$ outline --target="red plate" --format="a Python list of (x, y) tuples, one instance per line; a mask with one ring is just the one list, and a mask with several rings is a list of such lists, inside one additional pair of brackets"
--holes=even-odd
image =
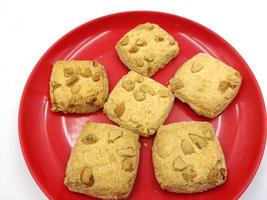
[[(111, 123), (101, 111), (94, 114), (82, 115), (68, 115), (52, 113), (50, 109), (48, 86), (51, 70), (54, 62), (61, 59), (96, 59), (106, 67), (110, 82), (111, 90), (116, 83), (128, 70), (120, 61), (114, 50), (114, 46), (121, 36), (136, 25), (147, 21), (159, 24), (177, 40), (181, 49), (178, 57), (152, 77), (165, 85), (182, 63), (199, 52), (207, 52), (239, 70), (244, 78), (239, 94), (225, 111), (214, 120), (210, 120), (216, 129), (216, 133), (221, 143), (226, 158), (229, 175), (226, 182), (223, 186), (202, 193), (189, 195), (176, 194), (161, 190), (154, 176), (151, 157), (151, 149), (153, 138), (145, 139), (141, 138), (140, 142), (149, 144), (146, 149), (142, 144), (139, 169), (135, 184), (130, 199), (142, 200), (149, 199), (237, 199), (246, 188), (255, 174), (261, 160), (264, 149), (266, 137), (265, 125), (266, 121), (264, 102), (258, 84), (248, 66), (239, 54), (228, 43), (215, 33), (199, 24), (184, 18), (169, 14), (154, 12), (125, 12), (102, 17), (84, 24), (73, 30), (58, 41), (47, 51), (36, 65), (27, 82), (21, 100), (19, 115), (19, 129), (21, 146), (25, 160), (33, 177), (45, 194), (51, 199), (91, 199), (86, 196), (68, 191), (63, 182), (66, 163), (69, 157), (71, 149), (84, 123), (88, 121)], [(186, 105), (176, 100), (172, 110), (165, 124), (186, 120), (208, 120), (198, 116)]]

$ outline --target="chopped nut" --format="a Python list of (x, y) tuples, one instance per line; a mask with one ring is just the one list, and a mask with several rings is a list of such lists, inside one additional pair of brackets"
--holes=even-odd
[(120, 45), (124, 46), (128, 45), (129, 41), (129, 36), (126, 36), (120, 41)]
[(130, 53), (137, 53), (139, 49), (137, 46), (133, 45), (129, 50)]
[(92, 170), (90, 168), (86, 167), (82, 170), (80, 177), (81, 182), (89, 187), (92, 187), (94, 184), (94, 177), (92, 173)]
[(142, 90), (138, 89), (136, 89), (135, 91), (134, 89), (133, 96), (134, 94), (134, 99), (137, 101), (141, 101), (145, 100), (146, 95), (145, 94)]
[(146, 26), (146, 30), (151, 31), (155, 28), (154, 27), (152, 24), (149, 24)]
[(96, 61), (92, 61), (92, 65), (95, 67), (96, 67), (100, 64)]
[(91, 105), (95, 105), (96, 100), (97, 102), (97, 97), (92, 96), (90, 97), (89, 98), (86, 103)]
[(157, 42), (161, 42), (164, 41), (164, 37), (160, 36), (156, 36), (154, 40)]
[(135, 79), (137, 83), (142, 83), (144, 81), (144, 77), (141, 75), (137, 75)]
[(179, 155), (173, 162), (173, 169), (176, 171), (180, 171), (186, 168), (186, 164)]
[(82, 94), (81, 96), (78, 92), (77, 94), (74, 94), (71, 98), (69, 102), (70, 107), (71, 106), (79, 104), (83, 97), (82, 98)]
[(231, 87), (230, 83), (226, 81), (221, 81), (218, 88), (219, 91), (224, 92), (230, 87)]
[(148, 45), (147, 44), (147, 42), (141, 39), (137, 39), (135, 43), (136, 45), (141, 47), (142, 46)]
[(206, 147), (207, 143), (205, 139), (200, 136), (192, 134), (189, 134), (189, 137), (194, 144), (200, 149), (204, 149), (202, 148)]
[(148, 85), (144, 84), (142, 84), (141, 86), (140, 84), (140, 89), (145, 92), (153, 96), (156, 94), (153, 88)]
[(123, 134), (121, 130), (115, 129), (113, 131), (112, 129), (109, 133), (109, 137), (108, 142), (113, 142), (121, 137), (122, 137)]
[(98, 138), (96, 136), (90, 134), (86, 135), (86, 136), (81, 139), (83, 140), (81, 140), (83, 144), (93, 144), (98, 142)]
[(77, 84), (71, 87), (71, 92), (74, 94), (78, 93), (80, 91), (81, 87), (81, 86)]
[(136, 155), (136, 151), (132, 148), (130, 147), (126, 149), (121, 149), (117, 150), (118, 155), (124, 157), (132, 157)]
[(208, 182), (211, 183), (216, 183), (219, 178), (220, 175), (218, 170), (215, 166), (215, 168), (211, 169), (208, 176)]
[(83, 69), (83, 71), (82, 76), (86, 78), (90, 77), (92, 73), (89, 67), (87, 67)]
[(152, 54), (148, 54), (144, 56), (144, 59), (148, 62), (152, 62), (154, 59), (154, 55)]
[(179, 79), (172, 79), (170, 83), (171, 83), (171, 86), (174, 91), (178, 90), (184, 87), (184, 86), (183, 82)]
[(224, 180), (226, 179), (226, 172), (227, 174), (226, 169), (222, 168), (220, 169), (220, 173), (223, 181)]
[(95, 80), (95, 82), (100, 80), (101, 75), (101, 71), (96, 71), (96, 72), (92, 74), (92, 78), (94, 82)]
[(79, 77), (77, 75), (73, 75), (68, 79), (66, 81), (66, 85), (69, 86), (70, 86), (79, 80)]
[(125, 171), (130, 172), (134, 170), (134, 168), (132, 160), (128, 158), (127, 157), (124, 161), (123, 159), (122, 166), (122, 167)]
[(160, 97), (165, 98), (170, 96), (170, 92), (167, 90), (159, 90), (158, 93), (160, 96)]
[(175, 46), (175, 42), (172, 38), (169, 42), (169, 45), (173, 46), (174, 44)]
[(186, 155), (194, 153), (194, 150), (192, 146), (188, 141), (184, 140), (183, 140), (181, 144), (181, 148), (184, 154)]
[(127, 79), (125, 80), (123, 80), (122, 85), (123, 88), (127, 91), (132, 91), (134, 89), (135, 85), (134, 81)]
[(73, 68), (71, 67), (67, 67), (69, 68), (64, 68), (63, 72), (64, 70), (64, 76), (67, 77), (71, 77), (69, 76), (73, 75)]
[(191, 68), (191, 72), (194, 73), (196, 73), (200, 71), (201, 69), (202, 71), (203, 65), (202, 66), (199, 62), (195, 61), (192, 66)]
[(144, 60), (141, 58), (136, 58), (135, 60), (136, 62), (139, 67), (143, 67), (144, 65)]
[(147, 70), (147, 75), (150, 76), (152, 74), (153, 70), (151, 67), (148, 67)]
[(125, 103), (123, 102), (119, 103), (118, 103), (115, 108), (114, 110), (114, 114), (115, 113), (117, 117), (121, 117), (123, 114), (125, 110)]
[(182, 175), (185, 180), (188, 181), (192, 180), (195, 176), (196, 177), (197, 174), (196, 173), (192, 168), (192, 166), (191, 166), (187, 167), (187, 168), (183, 170)]
[(61, 84), (55, 81), (51, 81), (51, 86), (53, 90), (54, 90), (61, 86)]

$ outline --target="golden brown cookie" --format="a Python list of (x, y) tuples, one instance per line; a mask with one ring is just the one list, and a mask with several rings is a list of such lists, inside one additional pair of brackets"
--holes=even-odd
[(190, 193), (201, 192), (220, 185), (224, 183), (226, 179), (227, 173), (225, 161), (223, 153), (219, 143), (215, 135), (214, 129), (210, 123), (206, 122), (180, 122), (162, 126), (158, 130), (153, 145), (153, 164), (156, 178), (162, 189), (165, 189), (171, 192), (182, 193)]
[(116, 45), (115, 48), (121, 60), (129, 69), (134, 71), (145, 76), (151, 77), (155, 73), (161, 68), (162, 68), (171, 60), (176, 57), (179, 51), (179, 48), (177, 43), (172, 36), (156, 24), (149, 23), (145, 23), (137, 26), (124, 35), (119, 41)]
[(207, 54), (203, 53), (199, 53), (184, 63), (177, 71), (174, 77), (169, 81), (169, 87), (174, 94), (179, 99), (183, 102), (187, 103), (197, 114), (210, 118), (214, 118), (220, 114), (231, 102), (237, 94), (239, 90), (241, 84), (242, 78), (239, 72), (233, 68), (227, 65), (213, 57)]
[(146, 77), (131, 71), (127, 75), (123, 76), (121, 80), (117, 84), (114, 88), (109, 96), (108, 100), (104, 106), (104, 111), (111, 120), (123, 127), (134, 132), (143, 136), (147, 137), (155, 133), (158, 128), (163, 124), (169, 113), (172, 107), (174, 99), (174, 95), (170, 91), (168, 88), (157, 82), (152, 79)]
[(92, 113), (102, 108), (108, 96), (109, 89), (108, 80), (104, 67), (96, 61), (77, 61), (74, 60), (70, 61), (57, 61), (54, 65), (51, 75), (50, 82), (50, 95), (52, 107), (52, 111), (56, 112), (73, 113)]
[(137, 171), (139, 159), (139, 151), (140, 145), (138, 141), (138, 136), (130, 131), (121, 128), (113, 125), (94, 123), (88, 123), (81, 132), (71, 153), (67, 166), (64, 184), (72, 191), (85, 194), (93, 197), (105, 199), (123, 199), (127, 198), (131, 191), (134, 183)]

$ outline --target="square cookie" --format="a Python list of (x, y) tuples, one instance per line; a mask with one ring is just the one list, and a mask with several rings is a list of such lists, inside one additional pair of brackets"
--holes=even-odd
[(69, 190), (102, 199), (124, 199), (128, 197), (132, 189), (135, 179), (137, 171), (139, 159), (139, 151), (140, 145), (138, 141), (138, 136), (130, 131), (113, 125), (96, 123), (87, 123), (80, 134), (72, 151), (67, 165), (64, 183), (68, 188)]
[(190, 193), (201, 192), (220, 185), (224, 183), (226, 179), (227, 173), (225, 161), (223, 153), (215, 134), (214, 130), (211, 124), (207, 122), (181, 122), (179, 123), (175, 123), (163, 126), (159, 128), (153, 144), (153, 164), (156, 178), (162, 189), (165, 189), (171, 192), (182, 193)]
[(239, 72), (233, 68), (227, 65), (213, 57), (207, 54), (203, 53), (199, 53), (184, 63), (177, 71), (174, 77), (169, 81), (169, 87), (174, 94), (179, 99), (183, 102), (187, 103), (197, 114), (210, 118), (214, 118), (220, 114), (231, 102), (237, 94), (239, 90), (241, 84), (242, 78)]
[(123, 76), (112, 91), (107, 101), (104, 106), (104, 111), (111, 120), (123, 127), (143, 136), (147, 137), (155, 133), (158, 128), (163, 124), (169, 113), (172, 107), (174, 100), (174, 96), (168, 88), (155, 81), (151, 79), (131, 71), (127, 75)]
[(129, 69), (134, 71), (145, 76), (151, 77), (155, 73), (161, 68), (162, 68), (171, 60), (176, 57), (179, 51), (179, 48), (177, 43), (172, 36), (156, 24), (149, 23), (145, 23), (137, 26), (124, 35), (119, 41), (116, 45), (115, 48), (121, 60)]
[(104, 67), (96, 61), (79, 61), (73, 60), (71, 61), (58, 61), (54, 64), (51, 75), (50, 82), (50, 95), (52, 107), (52, 112), (77, 113), (92, 113), (102, 108), (108, 96), (109, 89), (108, 80)]

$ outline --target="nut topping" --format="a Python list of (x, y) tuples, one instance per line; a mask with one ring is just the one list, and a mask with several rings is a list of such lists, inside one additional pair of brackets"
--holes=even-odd
[(123, 159), (122, 166), (122, 167), (125, 171), (130, 172), (134, 170), (134, 166), (132, 160), (128, 158), (127, 157), (124, 161)]
[(194, 153), (194, 150), (192, 146), (188, 141), (184, 140), (183, 140), (181, 144), (181, 148), (184, 154), (187, 155)]
[(203, 64), (202, 66), (199, 62), (195, 61), (192, 66), (191, 68), (191, 72), (194, 73), (196, 73), (202, 70), (203, 66)]
[(134, 94), (134, 99), (137, 101), (141, 101), (145, 100), (146, 96), (144, 92), (142, 90), (138, 89), (136, 89), (135, 91), (134, 89), (133, 96)]
[(90, 168), (86, 167), (82, 170), (80, 177), (81, 182), (89, 187), (92, 187), (94, 184), (94, 177), (92, 173), (92, 170)]
[(71, 67), (67, 67), (69, 68), (64, 68), (63, 72), (64, 70), (64, 76), (67, 77), (71, 77), (69, 76), (73, 75), (73, 68)]
[(144, 65), (144, 60), (141, 58), (136, 58), (136, 62), (139, 67), (143, 67)]
[(218, 88), (219, 91), (224, 92), (230, 87), (231, 87), (230, 83), (226, 81), (221, 81)]
[(159, 90), (158, 93), (160, 96), (160, 97), (165, 98), (170, 96), (170, 92), (167, 90)]
[(123, 114), (125, 110), (125, 103), (123, 102), (119, 103), (118, 103), (115, 108), (114, 110), (114, 114), (115, 113), (117, 117), (121, 117)]
[(66, 81), (66, 85), (69, 86), (70, 86), (79, 80), (79, 77), (77, 75), (73, 75), (68, 79)]
[(124, 46), (128, 45), (129, 41), (129, 36), (126, 36), (120, 41), (120, 45)]
[(141, 39), (137, 39), (135, 43), (136, 45), (141, 47), (142, 46), (148, 45), (147, 44), (147, 42)]
[(156, 94), (153, 88), (148, 85), (144, 84), (142, 84), (141, 86), (140, 84), (140, 89), (149, 94), (153, 96)]
[(187, 168), (183, 170), (182, 174), (183, 178), (187, 181), (191, 181), (194, 177), (196, 177), (197, 174), (196, 173), (192, 168), (192, 166), (191, 166), (187, 167)]
[(202, 148), (206, 147), (207, 143), (205, 139), (200, 136), (192, 134), (189, 134), (189, 137), (194, 144), (200, 149), (204, 149)]
[(72, 95), (73, 94), (75, 94), (79, 92), (81, 88), (81, 86), (77, 84), (75, 86), (74, 84), (71, 88)]
[(82, 140), (81, 140), (83, 144), (93, 144), (98, 142), (98, 138), (96, 136), (90, 134), (86, 135), (83, 139), (82, 137)]
[(173, 162), (173, 169), (176, 171), (180, 171), (186, 168), (186, 164), (179, 155)]
[(137, 83), (142, 83), (144, 81), (144, 77), (141, 75), (137, 75), (135, 79)]
[(125, 80), (123, 80), (122, 85), (123, 88), (127, 91), (132, 91), (134, 89), (135, 85), (134, 81), (127, 79)]
[(109, 137), (108, 142), (113, 142), (121, 137), (123, 136), (121, 135), (123, 135), (121, 130), (113, 129), (115, 130), (111, 130), (109, 134)]
[(137, 46), (133, 45), (129, 50), (130, 53), (136, 53), (140, 50), (139, 49)]
[(144, 59), (148, 62), (152, 62), (154, 59), (154, 55), (152, 54), (148, 54), (144, 56)]

